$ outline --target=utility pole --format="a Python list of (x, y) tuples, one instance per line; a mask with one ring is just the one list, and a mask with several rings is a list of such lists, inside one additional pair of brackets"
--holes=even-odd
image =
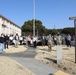
[(69, 17), (69, 20), (74, 20), (74, 24), (75, 32), (75, 64), (76, 62), (76, 17)]
[(33, 0), (33, 17), (34, 15), (33, 24), (33, 36), (35, 36), (35, 0)]
[(75, 33), (75, 64), (76, 62), (76, 18), (74, 21)]

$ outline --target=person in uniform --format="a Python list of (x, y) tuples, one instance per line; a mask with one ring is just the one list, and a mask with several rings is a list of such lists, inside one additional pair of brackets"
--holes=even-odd
[(50, 33), (48, 40), (48, 51), (51, 51), (52, 49), (52, 38)]
[(57, 36), (57, 45), (61, 45), (62, 43), (62, 39), (60, 35), (58, 33)]

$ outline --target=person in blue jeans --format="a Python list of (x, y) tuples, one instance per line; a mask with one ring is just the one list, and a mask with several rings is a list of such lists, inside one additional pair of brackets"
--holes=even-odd
[(4, 51), (4, 38), (3, 34), (1, 34), (0, 39), (0, 50), (1, 52)]

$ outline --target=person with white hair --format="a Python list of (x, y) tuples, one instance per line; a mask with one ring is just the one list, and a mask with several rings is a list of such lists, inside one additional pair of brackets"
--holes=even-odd
[(14, 38), (15, 40), (15, 47), (17, 48), (18, 47), (19, 37), (18, 33), (17, 32)]
[(37, 37), (35, 35), (33, 38), (33, 43), (35, 49), (37, 45)]

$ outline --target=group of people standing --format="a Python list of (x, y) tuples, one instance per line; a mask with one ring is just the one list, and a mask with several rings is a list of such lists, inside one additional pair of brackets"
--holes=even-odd
[(8, 43), (9, 39), (8, 35), (5, 35), (1, 34), (0, 39), (0, 43), (3, 44), (5, 49), (8, 48)]
[(48, 47), (48, 51), (51, 51), (52, 50), (52, 46), (57, 45), (64, 45), (62, 44), (67, 45), (68, 48), (70, 46), (71, 48), (71, 39), (72, 39), (70, 34), (66, 35), (67, 36), (62, 36), (59, 34), (52, 36), (51, 37), (51, 33), (48, 37), (48, 42), (47, 43)]
[[(4, 45), (4, 49), (8, 48), (6, 49), (10, 48), (8, 47), (9, 43), (10, 45), (14, 44), (16, 48), (18, 45), (18, 43), (19, 37), (17, 33), (14, 37), (11, 35), (9, 36), (6, 34), (7, 35), (1, 34), (0, 39), (0, 43)], [(15, 44), (14, 41), (13, 40), (15, 40)]]
[[(48, 45), (46, 46), (48, 46), (48, 51), (51, 51), (52, 50), (52, 46), (58, 45), (62, 45), (65, 44), (66, 45), (71, 47), (71, 35), (69, 34), (65, 36), (67, 37), (64, 37), (59, 34), (53, 36), (52, 37), (50, 33), (48, 36), (45, 36), (44, 33), (41, 37), (42, 46)], [(29, 34), (27, 38), (27, 42), (28, 48), (33, 42), (33, 46), (36, 48), (38, 37), (33, 36), (35, 37), (31, 37)], [(64, 42), (65, 42), (66, 43), (64, 43)]]
[(27, 45), (29, 48), (32, 44), (35, 49), (37, 45), (37, 37), (36, 36), (32, 37), (29, 35), (28, 36), (26, 39), (27, 41)]
[[(71, 47), (71, 35), (69, 34), (65, 37), (63, 37), (59, 34), (53, 36), (52, 37), (50, 33), (49, 36), (45, 36), (44, 33), (41, 37), (42, 46), (43, 46), (47, 45), (48, 47), (48, 51), (51, 51), (52, 50), (52, 46), (57, 45), (59, 45), (64, 44), (64, 40), (66, 45)], [(20, 41), (21, 46), (23, 41), (24, 41), (22, 37), (17, 34), (14, 36), (11, 35), (9, 36), (6, 34), (7, 35), (1, 34), (0, 39), (0, 43), (3, 44), (5, 49), (10, 47), (8, 47), (9, 43), (10, 45), (14, 44), (15, 48), (16, 46), (17, 48)], [(26, 38), (26, 44), (28, 47), (33, 46), (35, 48), (36, 48), (38, 41), (38, 37), (37, 36), (33, 36), (33, 37), (30, 35), (29, 34)]]

